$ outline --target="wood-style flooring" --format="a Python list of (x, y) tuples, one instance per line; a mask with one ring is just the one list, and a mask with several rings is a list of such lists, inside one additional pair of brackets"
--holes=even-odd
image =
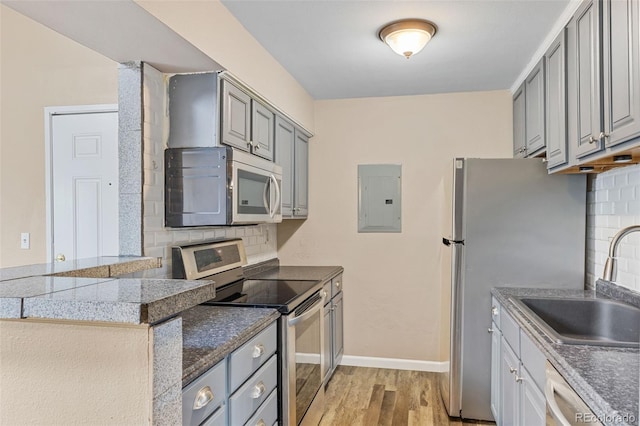
[(471, 421), (448, 417), (438, 390), (438, 373), (343, 366), (338, 366), (325, 391), (325, 411), (320, 426), (332, 426), (336, 425), (361, 426), (383, 425), (398, 426), (495, 425), (494, 423)]

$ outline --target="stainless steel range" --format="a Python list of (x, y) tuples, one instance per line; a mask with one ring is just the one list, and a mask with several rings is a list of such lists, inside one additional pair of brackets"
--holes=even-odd
[(326, 360), (324, 358), (324, 326), (323, 315), (324, 297), (321, 281), (269, 280), (245, 280), (242, 266), (247, 263), (242, 239), (201, 243), (173, 248), (173, 277), (181, 279), (210, 279), (216, 281), (216, 297), (204, 305), (216, 305), (250, 307), (266, 307), (278, 309), (281, 315), (278, 326), (278, 377), (279, 425), (317, 425), (322, 417), (324, 408), (324, 388), (322, 384), (322, 374)]

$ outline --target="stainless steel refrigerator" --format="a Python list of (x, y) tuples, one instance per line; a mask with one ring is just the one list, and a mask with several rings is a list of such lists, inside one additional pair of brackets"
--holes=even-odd
[(450, 416), (472, 419), (493, 420), (490, 407), (491, 338), (487, 331), (491, 324), (491, 287), (584, 288), (586, 207), (586, 175), (549, 175), (541, 159), (478, 159), (454, 158), (452, 202), (452, 232), (442, 240), (451, 252), (451, 315), (449, 372), (443, 375), (440, 385), (443, 400)]

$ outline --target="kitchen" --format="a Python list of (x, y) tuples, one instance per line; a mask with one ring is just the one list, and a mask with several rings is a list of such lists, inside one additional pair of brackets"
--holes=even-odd
[[(191, 4), (140, 2), (143, 7), (190, 42), (230, 70), (315, 133), (310, 145), (309, 219), (278, 224), (204, 231), (202, 237), (256, 237), (246, 246), (251, 264), (277, 256), (285, 265), (344, 265), (348, 288), (345, 300), (345, 364), (440, 371), (448, 355), (448, 294), (442, 285), (441, 263), (445, 261), (440, 239), (447, 233), (450, 206), (443, 202), (451, 185), (447, 180), (453, 156), (505, 158), (512, 155), (512, 99), (509, 90), (392, 97), (324, 100), (314, 101), (239, 24), (223, 5), (216, 2)], [(37, 263), (44, 260), (44, 170), (38, 168), (17, 181), (12, 176), (23, 176), (21, 164), (8, 158), (30, 158), (43, 165), (43, 130), (28, 123), (42, 123), (42, 107), (52, 105), (117, 103), (118, 64), (76, 44), (3, 6), (3, 77), (12, 80), (12, 85), (3, 85), (2, 202), (14, 206), (11, 212), (2, 210), (2, 266)], [(356, 165), (381, 162), (403, 164), (403, 234), (357, 234)], [(636, 186), (637, 170), (632, 166), (595, 179), (588, 237), (587, 281), (591, 282), (602, 272), (609, 237), (621, 227), (640, 222), (633, 199), (628, 201), (628, 213), (615, 215), (612, 207), (624, 201), (601, 198), (602, 192)], [(159, 230), (152, 238), (145, 234), (145, 256), (163, 256), (164, 236)], [(32, 231), (32, 250), (17, 249), (19, 231)], [(619, 277), (629, 288), (638, 290), (637, 274), (628, 276), (621, 271)], [(227, 30), (241, 47), (217, 42)], [(159, 226), (153, 219), (145, 222), (145, 232), (156, 232), (146, 226)], [(385, 258), (392, 267), (371, 268)], [(16, 104), (6, 108), (5, 99), (22, 99)], [(352, 141), (367, 141), (367, 150)], [(23, 95), (35, 93), (35, 100)], [(401, 311), (388, 307), (402, 305)]]

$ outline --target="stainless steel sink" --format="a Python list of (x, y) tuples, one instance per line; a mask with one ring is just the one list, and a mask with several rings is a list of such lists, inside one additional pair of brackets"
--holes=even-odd
[(510, 299), (522, 310), (525, 315), (548, 335), (558, 343), (632, 347), (640, 347), (640, 309), (624, 303), (607, 299), (538, 298), (532, 297), (514, 298)]

